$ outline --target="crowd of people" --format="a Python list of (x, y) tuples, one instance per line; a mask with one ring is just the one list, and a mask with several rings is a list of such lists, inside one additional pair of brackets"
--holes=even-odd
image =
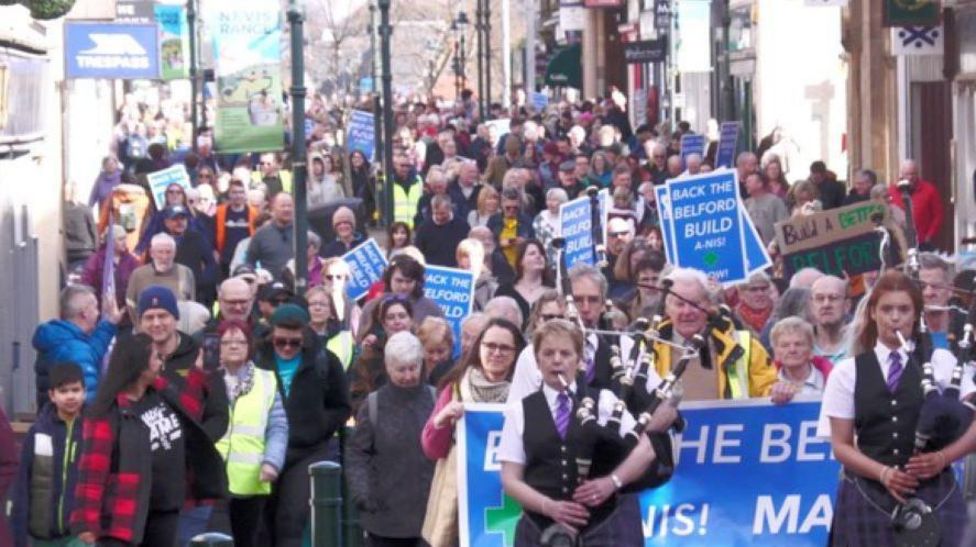
[[(592, 545), (643, 545), (634, 487), (660, 484), (677, 410), (667, 403), (638, 423), (642, 409), (617, 398), (613, 356), (629, 356), (640, 320), (656, 316), (648, 394), (681, 358), (677, 348), (702, 335), (705, 345), (690, 361), (682, 380), (685, 401), (761, 398), (788, 405), (796, 396), (822, 395), (825, 431), (848, 475), (841, 486), (833, 529), (840, 544), (891, 543), (891, 527), (866, 525), (869, 503), (890, 505), (915, 489), (945, 506), (937, 512), (947, 538), (960, 538), (966, 511), (947, 465), (974, 448), (975, 430), (938, 453), (912, 456), (911, 441), (922, 393), (914, 375), (891, 372), (908, 361), (896, 334), (912, 335), (924, 315), (936, 348), (931, 358), (940, 384), (948, 382), (961, 329), (953, 287), (970, 287), (972, 278), (935, 253), (921, 253), (918, 283), (893, 270), (841, 278), (808, 267), (785, 279), (779, 265), (726, 288), (699, 271), (674, 267), (666, 258), (653, 188), (669, 179), (712, 170), (716, 146), (681, 160), (679, 146), (689, 124), (631, 127), (618, 92), (601, 101), (555, 102), (544, 111), (492, 108), (492, 116), (509, 119), (507, 134), (475, 117), (469, 93), (454, 106), (408, 102), (397, 109), (394, 165), (385, 186), (393, 195), (392, 218), (381, 218), (376, 169), (361, 151), (342, 151), (322, 116), (309, 136), (309, 207), (318, 208), (352, 196), (331, 214), (331, 231), (308, 233), (308, 249), (295, 249), (295, 211), (289, 162), (278, 153), (220, 155), (204, 129), (196, 151), (182, 154), (193, 187), (172, 184), (157, 208), (145, 176), (172, 163), (166, 139), (128, 132), (104, 162), (87, 207), (73, 207), (70, 258), (77, 271), (60, 297), (60, 317), (37, 327), (38, 417), (23, 443), (11, 514), (15, 545), (185, 545), (199, 532), (218, 529), (232, 534), (237, 545), (300, 546), (309, 526), (309, 464), (340, 460), (369, 545), (458, 545), (456, 425), (468, 402), (508, 404), (499, 452), (504, 488), (523, 508), (515, 545), (539, 545), (554, 526)], [(901, 194), (867, 168), (857, 171), (850, 189), (821, 162), (813, 162), (807, 179), (790, 182), (773, 148), (763, 153), (741, 152), (735, 165), (745, 208), (775, 258), (774, 225), (783, 219), (872, 199), (890, 208), (893, 233), (906, 223)], [(605, 265), (580, 265), (560, 273), (558, 206), (583, 195), (589, 186), (610, 190)], [(471, 313), (463, 319), (458, 347), (440, 306), (423, 295), (427, 265), (468, 269), (476, 281)], [(390, 265), (365, 297), (348, 297), (350, 266), (341, 256), (366, 240), (367, 230), (380, 218), (388, 226), (384, 245)], [(593, 397), (595, 423), (621, 420), (620, 432), (641, 431), (624, 453), (597, 450), (589, 474), (568, 463), (584, 450), (585, 432), (575, 419), (584, 396)], [(910, 182), (919, 244), (931, 250), (943, 219), (940, 198), (907, 159), (900, 175)], [(295, 289), (295, 253), (308, 256), (308, 290)], [(856, 480), (878, 488), (874, 501), (859, 497)], [(886, 419), (905, 418), (891, 441)], [(969, 372), (963, 395), (974, 390)]]

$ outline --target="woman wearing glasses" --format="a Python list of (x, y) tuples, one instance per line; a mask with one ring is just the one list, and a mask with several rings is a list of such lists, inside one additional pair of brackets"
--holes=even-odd
[(307, 469), (310, 464), (330, 457), (330, 440), (349, 416), (348, 389), (341, 363), (331, 352), (321, 350), (308, 328), (309, 317), (305, 310), (294, 304), (281, 304), (271, 316), (271, 333), (259, 351), (254, 363), (261, 369), (270, 371), (275, 375), (289, 424), (288, 445), (284, 465), (279, 472), (278, 485), (267, 501), (266, 524), (275, 545), (299, 545), (308, 519), (310, 486)]
[(370, 392), (374, 391), (386, 383), (386, 377), (384, 361), (384, 348), (388, 339), (397, 332), (412, 331), (415, 323), (413, 307), (409, 299), (395, 295), (387, 295), (372, 309), (372, 323), (363, 332), (367, 333), (361, 340), (361, 352), (349, 372), (350, 398), (354, 412), (358, 410), (359, 405)]
[(454, 442), (455, 425), (463, 413), (465, 402), (504, 403), (507, 397), (516, 357), (525, 345), (519, 327), (504, 319), (494, 318), (489, 321), (471, 349), (451, 372), (441, 381), (436, 405), (424, 427), (421, 442), (425, 454), (428, 458), (437, 461), (422, 536), (433, 547), (448, 547), (458, 544), (457, 516), (456, 453)]
[(229, 426), (226, 433), (215, 445), (226, 463), (228, 489), (230, 494), (229, 509), (230, 523), (236, 545), (246, 547), (257, 545), (256, 534), (265, 502), (284, 463), (288, 440), (288, 423), (275, 374), (270, 371), (257, 368), (251, 359), (253, 346), (251, 330), (247, 323), (236, 320), (224, 320), (218, 327), (220, 346), (220, 364), (229, 400)]

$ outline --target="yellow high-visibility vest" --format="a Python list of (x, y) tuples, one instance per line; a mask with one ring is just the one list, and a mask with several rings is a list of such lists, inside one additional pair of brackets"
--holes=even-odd
[(400, 184), (392, 183), (394, 203), (394, 221), (404, 222), (413, 230), (413, 220), (417, 212), (417, 206), (423, 194), (423, 185), (419, 183), (412, 184), (407, 192)]
[(231, 403), (228, 429), (223, 437), (216, 443), (216, 447), (226, 463), (229, 490), (231, 494), (242, 496), (270, 494), (272, 484), (260, 481), (260, 469), (264, 459), (266, 427), (277, 389), (277, 381), (273, 373), (255, 367), (253, 373), (253, 385), (249, 392)]
[(749, 380), (749, 373), (752, 345), (751, 347), (752, 337), (751, 332), (747, 330), (736, 331), (736, 338), (739, 345), (745, 350), (742, 356), (730, 366), (727, 373), (729, 390), (732, 399), (746, 399), (750, 397)]

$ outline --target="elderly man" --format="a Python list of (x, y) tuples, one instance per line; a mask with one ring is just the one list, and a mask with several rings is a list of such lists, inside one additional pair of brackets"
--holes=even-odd
[(489, 300), (484, 309), (483, 313), (488, 319), (499, 318), (505, 319), (516, 325), (523, 325), (524, 318), (522, 312), (514, 298), (507, 296), (495, 296)]
[(667, 150), (666, 146), (659, 142), (654, 140), (649, 140), (644, 143), (644, 147), (647, 158), (646, 164), (641, 168), (642, 180), (650, 182), (655, 185), (664, 184), (668, 178), (667, 165)]
[(749, 175), (759, 172), (759, 162), (756, 154), (747, 151), (739, 154), (736, 160), (736, 169), (740, 186), (740, 194), (743, 199), (749, 198), (745, 186), (745, 182)]
[(468, 160), (463, 160), (460, 165), (458, 175), (455, 181), (451, 182), (448, 188), (448, 193), (451, 197), (455, 205), (455, 216), (462, 219), (467, 219), (469, 212), (477, 209), (477, 200), (482, 187), (478, 180), (479, 174), (477, 165), (474, 161)]
[[(933, 183), (920, 179), (917, 163), (910, 159), (904, 161), (900, 167), (900, 172), (899, 180), (907, 180), (909, 184), (909, 190), (912, 206), (912, 214), (919, 244), (925, 250), (934, 250), (933, 241), (941, 229), (944, 219), (944, 209), (941, 194)], [(894, 181), (889, 187), (889, 192), (893, 204), (901, 209), (905, 209), (902, 193)]]
[(576, 164), (574, 160), (566, 160), (559, 165), (558, 180), (559, 183), (558, 188), (562, 189), (567, 193), (569, 200), (576, 199), (580, 195), (584, 188), (580, 181), (576, 175)]
[(431, 202), (432, 212), (431, 220), (420, 225), (416, 232), (415, 245), (423, 254), (429, 265), (452, 267), (457, 267), (456, 250), (461, 241), (465, 239), (468, 228), (467, 222), (459, 217), (455, 216), (453, 203), (450, 197), (446, 195), (435, 195)]
[(288, 261), (294, 258), (294, 201), (292, 196), (285, 192), (280, 192), (271, 202), (272, 221), (258, 229), (251, 238), (248, 248), (246, 262), (253, 267), (259, 265), (270, 272), (276, 279), (280, 277)]
[(151, 240), (149, 253), (150, 257), (150, 263), (139, 267), (134, 270), (129, 280), (126, 295), (126, 301), (130, 316), (134, 321), (137, 316), (135, 313), (137, 301), (142, 290), (151, 285), (160, 285), (170, 288), (179, 300), (193, 300), (196, 293), (196, 284), (194, 274), (188, 267), (176, 263), (176, 242), (172, 236), (164, 233), (156, 234)]
[(193, 273), (197, 291), (195, 296), (196, 300), (208, 306), (212, 303), (217, 274), (217, 265), (214, 259), (212, 245), (201, 233), (194, 230), (188, 230), (190, 214), (187, 208), (180, 205), (171, 206), (164, 208), (164, 222), (165, 232), (173, 237), (177, 245), (176, 250), (175, 261), (189, 268)]
[(689, 175), (696, 175), (702, 173), (702, 168), (703, 160), (700, 154), (696, 153), (692, 153), (687, 156), (685, 160), (686, 166), (686, 173)]
[(243, 322), (253, 327), (255, 318), (253, 312), (254, 297), (251, 287), (242, 277), (232, 277), (222, 282), (218, 289), (218, 296), (219, 312), (215, 317), (208, 321), (203, 328), (191, 335), (204, 351), (204, 364), (207, 370), (215, 370), (219, 365), (219, 341), (218, 326), (222, 320), (234, 320)]
[(115, 298), (103, 299), (103, 308), (106, 312), (104, 320), (99, 320), (98, 303), (94, 289), (83, 285), (67, 286), (60, 294), (60, 318), (51, 320), (38, 326), (33, 336), (32, 344), (38, 355), (35, 367), (38, 410), (49, 400), (48, 391), (49, 387), (48, 377), (49, 369), (57, 363), (70, 362), (77, 364), (83, 372), (87, 401), (92, 402), (97, 391), (103, 359), (116, 332), (121, 316)]
[(814, 344), (814, 354), (826, 358), (836, 364), (848, 356), (850, 351), (847, 330), (847, 322), (851, 307), (847, 282), (837, 277), (829, 275), (824, 275), (812, 283), (810, 294), (810, 307), (813, 318), (815, 339)]
[[(708, 292), (708, 280), (704, 273), (693, 269), (678, 268), (666, 277), (672, 282), (671, 292), (665, 297), (666, 320), (657, 328), (662, 338), (684, 346), (694, 334), (705, 334), (709, 344), (699, 357), (691, 360), (682, 379), (685, 400), (741, 399), (768, 396), (777, 376), (766, 351), (758, 339), (748, 331), (736, 331), (732, 325), (724, 321), (710, 323), (706, 310), (710, 307)], [(679, 358), (672, 347), (658, 342), (654, 346), (658, 374), (665, 377)]]
[(418, 229), (421, 225), (430, 221), (432, 214), (431, 200), (436, 196), (448, 196), (449, 181), (445, 170), (439, 166), (433, 166), (428, 172), (426, 177), (428, 193), (426, 191), (417, 204), (416, 214), (414, 218), (414, 228)]
[(934, 348), (950, 349), (948, 333), (953, 333), (956, 340), (960, 339), (961, 329), (960, 320), (956, 320), (948, 308), (950, 302), (953, 274), (950, 264), (934, 253), (922, 253), (919, 257), (920, 267), (919, 278), (922, 284), (925, 313), (924, 317), (932, 337)]

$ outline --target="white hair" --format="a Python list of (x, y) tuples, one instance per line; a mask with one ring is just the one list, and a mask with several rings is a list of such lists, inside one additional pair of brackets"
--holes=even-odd
[(505, 318), (510, 320), (516, 319), (513, 323), (517, 325), (522, 325), (524, 318), (518, 304), (512, 297), (506, 296), (495, 296), (488, 301), (484, 308), (483, 313), (490, 318), (495, 317)]
[(168, 234), (164, 232), (160, 232), (152, 237), (150, 243), (150, 249), (156, 248), (162, 244), (167, 244), (171, 246), (175, 249), (176, 247), (176, 242), (174, 238)]
[(419, 364), (423, 361), (424, 352), (423, 347), (419, 339), (414, 335), (407, 331), (401, 331), (390, 337), (386, 343), (384, 351), (384, 362), (386, 365), (399, 364)]
[(703, 272), (699, 270), (691, 268), (676, 267), (664, 278), (676, 283), (694, 283), (699, 285), (702, 289), (704, 294), (708, 294), (709, 281), (707, 275)]

